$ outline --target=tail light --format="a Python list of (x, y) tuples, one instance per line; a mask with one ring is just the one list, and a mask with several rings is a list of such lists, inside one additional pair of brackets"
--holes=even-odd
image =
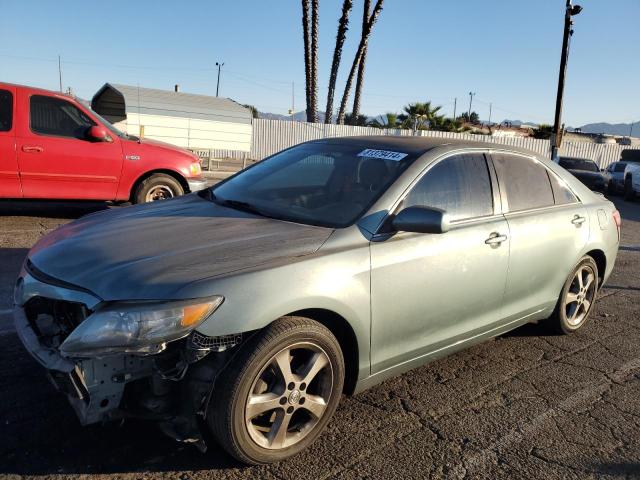
[(612, 217), (617, 229), (618, 235), (618, 239), (620, 242), (621, 234), (621, 218), (620, 213), (617, 209), (612, 212)]

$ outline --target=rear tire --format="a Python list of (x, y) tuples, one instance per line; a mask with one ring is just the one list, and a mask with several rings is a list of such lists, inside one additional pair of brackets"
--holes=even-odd
[(598, 269), (595, 260), (586, 254), (580, 261), (570, 274), (563, 287), (554, 311), (547, 321), (549, 327), (557, 333), (568, 334), (575, 332), (586, 323), (595, 303), (599, 285)]
[(137, 204), (168, 199), (183, 195), (184, 189), (178, 180), (171, 176), (166, 174), (156, 173), (143, 180), (137, 187), (133, 196), (133, 203)]
[(301, 317), (283, 317), (263, 329), (250, 338), (216, 380), (216, 386), (207, 414), (207, 422), (216, 440), (233, 457), (246, 464), (264, 464), (277, 462), (296, 454), (310, 445), (321, 433), (332, 416), (340, 399), (344, 382), (345, 370), (343, 356), (338, 342), (329, 330), (317, 322)]
[(632, 201), (635, 197), (635, 194), (633, 190), (632, 178), (630, 174), (625, 178), (624, 187), (624, 199), (628, 201)]

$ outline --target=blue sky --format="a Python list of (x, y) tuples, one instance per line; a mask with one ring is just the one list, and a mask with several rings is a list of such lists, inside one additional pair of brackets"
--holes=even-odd
[[(168, 89), (178, 82), (186, 92), (215, 94), (215, 61), (224, 61), (220, 93), (241, 102), (254, 104), (262, 111), (284, 114), (291, 106), (291, 82), (295, 82), (295, 110), (304, 109), (304, 67), (299, 0), (240, 1), (115, 1), (105, 2), (0, 0), (0, 80), (58, 89), (57, 54), (62, 56), (64, 87), (71, 86), (78, 95), (89, 99), (105, 81)], [(492, 101), (494, 122), (506, 118), (551, 123), (553, 116), (565, 0), (487, 0), (483, 1), (387, 0), (370, 42), (362, 110), (369, 115), (401, 110), (409, 101), (430, 100), (451, 114), (454, 98), (458, 98), (458, 111), (468, 108), (469, 90), (475, 91), (474, 107), (485, 120)], [(577, 0), (585, 8), (576, 20), (566, 88), (565, 123), (574, 126), (596, 121), (627, 122), (640, 119), (640, 61), (640, 0)], [(320, 0), (320, 41), (319, 64), (320, 109), (323, 110), (341, 0)], [(362, 0), (355, 0), (336, 96), (341, 97), (345, 77), (357, 44), (360, 29)]]

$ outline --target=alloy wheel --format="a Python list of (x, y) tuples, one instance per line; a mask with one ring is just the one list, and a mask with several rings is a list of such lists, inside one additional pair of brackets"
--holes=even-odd
[(333, 369), (329, 357), (321, 347), (312, 342), (300, 342), (284, 348), (267, 361), (253, 382), (245, 406), (245, 423), (251, 439), (259, 446), (269, 449), (281, 449), (289, 447), (299, 442), (312, 431), (327, 410), (333, 387)]
[(597, 281), (595, 273), (589, 265), (584, 265), (577, 270), (565, 297), (565, 310), (567, 321), (571, 326), (576, 326), (582, 323), (588, 314), (593, 304), (595, 298)]

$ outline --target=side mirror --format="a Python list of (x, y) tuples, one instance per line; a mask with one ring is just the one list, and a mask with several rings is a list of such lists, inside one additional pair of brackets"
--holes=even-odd
[(447, 232), (450, 227), (449, 217), (447, 213), (440, 209), (421, 206), (412, 206), (401, 210), (394, 218), (391, 224), (394, 230), (399, 231), (422, 233), (433, 233), (437, 234)]
[(112, 142), (113, 140), (108, 131), (104, 126), (99, 125), (95, 125), (90, 127), (87, 133), (87, 137), (93, 141), (102, 142)]

